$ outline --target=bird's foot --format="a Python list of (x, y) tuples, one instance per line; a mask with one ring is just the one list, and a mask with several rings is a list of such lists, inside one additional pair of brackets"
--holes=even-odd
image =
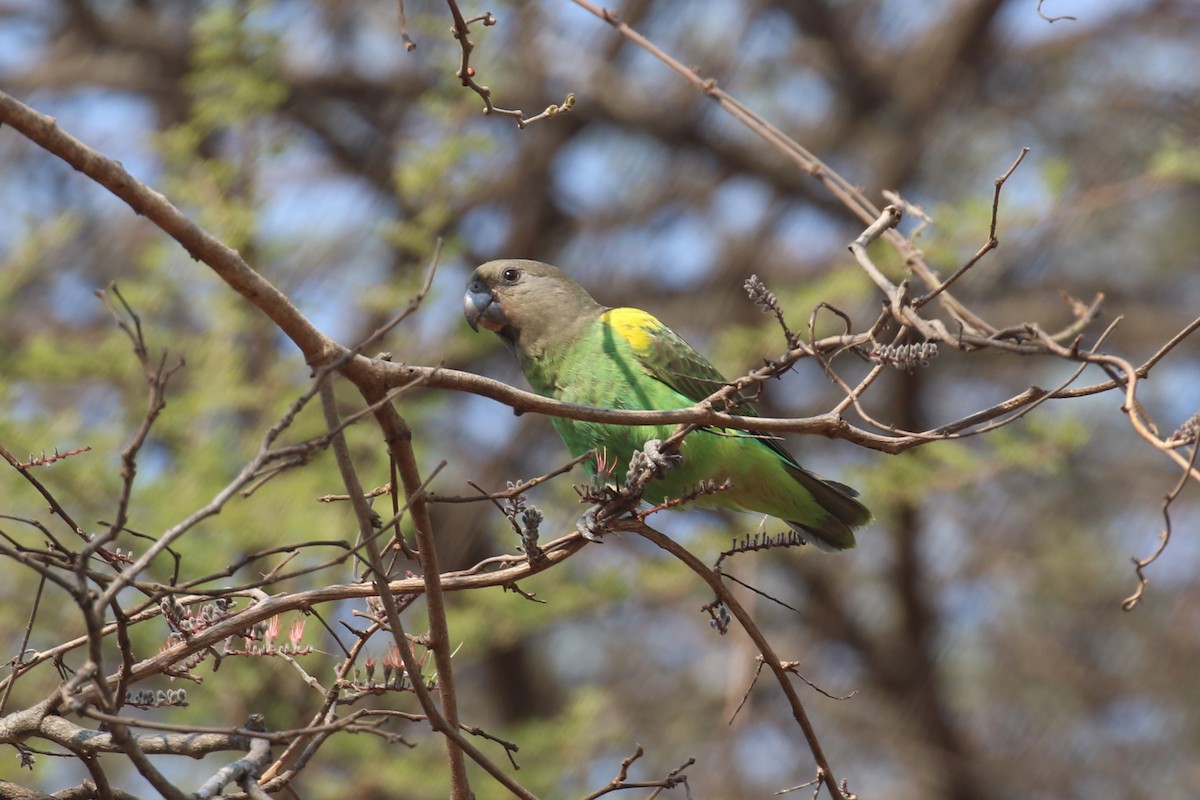
[(576, 523), (576, 529), (585, 539), (595, 542), (600, 542), (603, 530), (603, 526), (597, 515), (598, 506), (592, 506), (582, 515), (578, 519)]
[(636, 464), (637, 467), (647, 466), (653, 470), (655, 477), (662, 477), (666, 471), (676, 466), (682, 462), (683, 458), (680, 454), (672, 452), (664, 452), (662, 446), (662, 440), (656, 439), (646, 441), (641, 452), (635, 452), (631, 460), (630, 473), (635, 471), (635, 462), (645, 462)]

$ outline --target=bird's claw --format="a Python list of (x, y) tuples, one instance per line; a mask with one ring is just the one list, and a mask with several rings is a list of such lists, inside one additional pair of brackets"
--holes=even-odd
[(590, 541), (597, 542), (601, 541), (602, 526), (597, 514), (597, 507), (593, 506), (587, 510), (584, 514), (579, 517), (576, 523), (576, 530), (586, 539)]
[(656, 477), (662, 477), (665, 472), (681, 463), (683, 459), (681, 455), (673, 452), (668, 453), (662, 451), (662, 440), (656, 439), (650, 439), (645, 442), (642, 452), (650, 466), (654, 469)]

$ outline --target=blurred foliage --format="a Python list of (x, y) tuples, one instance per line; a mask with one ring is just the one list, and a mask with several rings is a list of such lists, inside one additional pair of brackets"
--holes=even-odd
[[(379, 344), (398, 361), (465, 368), (523, 386), (510, 356), (492, 337), (472, 334), (459, 316), (462, 282), (474, 264), (493, 257), (534, 257), (562, 265), (607, 304), (646, 307), (734, 375), (784, 350), (779, 325), (747, 299), (741, 285), (754, 272), (778, 295), (792, 330), (805, 332), (815, 305), (825, 301), (867, 327), (881, 299), (844, 250), (861, 228), (808, 178), (603, 23), (558, 0), (492, 4), (498, 25), (474, 28), (476, 78), (528, 115), (574, 91), (572, 111), (519, 131), (454, 80), (459, 54), (444, 7), (408, 8), (417, 51), (403, 51), (392, 1), (62, 2), (13, 5), (0, 40), (0, 84), (162, 191), (282, 288), (327, 333), (354, 344), (405, 305), (423, 282), (438, 236), (447, 242), (425, 306)], [(744, 593), (781, 655), (840, 701), (804, 689), (803, 697), (835, 768), (863, 798), (1180, 797), (1192, 790), (1200, 736), (1195, 532), (1200, 514), (1191, 486), (1171, 509), (1177, 535), (1135, 614), (1119, 610), (1135, 583), (1128, 556), (1152, 551), (1175, 469), (1130, 432), (1116, 395), (1047, 403), (1007, 429), (889, 457), (812, 437), (790, 441), (805, 465), (858, 486), (878, 518), (853, 553), (834, 558), (789, 550), (737, 556), (728, 569), (796, 610)], [(986, 241), (995, 179), (1025, 145), (1033, 151), (1003, 189), (996, 250), (957, 283), (954, 293), (996, 324), (1066, 325), (1071, 313), (1059, 295), (1107, 294), (1104, 314), (1082, 345), (1123, 315), (1106, 346), (1146, 359), (1199, 309), (1197, 10), (1188, 2), (1098, 3), (1072, 10), (1080, 21), (1045, 24), (1027, 2), (782, 2), (631, 0), (620, 17), (754, 107), (870, 194), (893, 188), (935, 218), (915, 241), (941, 275), (950, 275)], [(154, 361), (182, 362), (140, 462), (129, 528), (154, 538), (209, 501), (257, 448), (264, 432), (309, 385), (309, 368), (270, 324), (155, 228), (7, 129), (0, 132), (0, 442), (18, 455), (92, 447), (38, 474), (89, 531), (113, 517), (122, 452), (145, 413), (145, 381), (128, 343), (93, 293), (115, 283), (143, 321)], [(538, 603), (497, 589), (448, 597), (463, 720), (520, 745), (518, 780), (544, 797), (580, 796), (607, 783), (639, 741), (647, 749), (630, 776), (657, 780), (692, 756), (695, 796), (758, 797), (812, 778), (812, 764), (776, 688), (761, 680), (728, 725), (752, 678), (754, 650), (739, 634), (718, 637), (699, 608), (710, 599), (687, 572), (633, 537), (614, 537), (521, 585)], [(411, 389), (399, 398), (425, 474), (446, 460), (433, 492), (467, 496), (550, 471), (567, 457), (546, 422), (471, 396)], [(209, 518), (179, 543), (181, 580), (216, 573), (248, 552), (289, 543), (354, 540), (350, 510), (316, 499), (343, 491), (327, 453)], [(928, 427), (951, 421), (1033, 386), (1055, 387), (1070, 374), (1062, 363), (944, 351), (926, 369), (885, 374), (864, 401), (882, 423)], [(296, 779), (302, 797), (445, 797), (443, 747), (420, 723), (388, 723), (414, 750), (366, 734), (333, 737)], [(233, 727), (260, 711), (274, 730), (305, 724), (321, 700), (282, 659), (232, 657), (189, 689), (190, 708), (142, 712), (161, 721)], [(489, 502), (433, 504), (443, 566), (452, 571), (516, 548), (517, 535)], [(1191, 340), (1156, 367), (1141, 399), (1166, 430), (1197, 411), (1200, 359)], [(760, 519), (691, 511), (652, 518), (709, 563)], [(818, 367), (807, 363), (765, 388), (763, 412), (791, 416), (823, 412), (843, 398)], [(317, 607), (328, 628), (309, 618), (302, 667), (326, 687), (361, 602)], [(546, 514), (543, 540), (573, 529), (578, 469), (529, 493)], [(1, 592), (0, 635), (14, 656), (28, 617), (33, 576), (13, 567)], [(81, 631), (77, 611), (49, 586), (28, 646), (43, 649)], [(33, 489), (10, 470), (0, 472), (1, 513), (58, 528)], [(389, 480), (384, 445), (369, 423), (348, 431), (367, 488)], [(82, 780), (62, 759), (41, 758), (31, 774), (0, 760), (0, 777), (52, 791)], [(18, 681), (6, 712), (41, 700), (59, 679), (49, 666)], [(362, 566), (351, 562), (271, 588), (277, 592), (357, 579)], [(169, 764), (188, 791), (229, 759)], [(319, 409), (305, 407), (284, 439), (295, 443), (323, 431)], [(163, 623), (135, 627), (135, 657), (152, 655), (168, 632)], [(210, 588), (248, 583), (282, 562), (282, 555), (212, 581)], [(853, 385), (870, 366), (845, 353), (833, 365)], [(339, 549), (299, 549), (288, 568), (318, 564)], [(0, 532), (36, 544), (37, 530), (6, 518)], [(508, 796), (491, 780), (472, 772), (478, 799)], [(871, 254), (897, 278), (905, 265), (879, 244)], [(138, 795), (151, 790), (107, 759), (105, 765)], [(820, 312), (817, 336), (841, 332), (841, 320)], [(360, 411), (361, 399), (338, 386), (341, 413)], [(405, 613), (411, 633), (423, 633), (422, 603)], [(413, 712), (411, 695), (371, 700)], [(147, 577), (168, 581), (175, 563), (165, 559)], [(499, 764), (507, 761), (497, 744), (476, 741)]]

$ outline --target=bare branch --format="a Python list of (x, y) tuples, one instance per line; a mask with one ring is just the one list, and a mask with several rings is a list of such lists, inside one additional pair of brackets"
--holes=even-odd
[(988, 237), (986, 241), (973, 256), (949, 277), (927, 294), (913, 301), (914, 308), (919, 309), (942, 293), (983, 258), (987, 253), (999, 246), (999, 240), (997, 236), (998, 211), (1001, 189), (1030, 151), (1030, 147), (1023, 147), (1019, 155), (1010, 167), (1000, 176), (996, 179), (992, 205), (991, 218)]
[(709, 569), (692, 554), (670, 538), (641, 522), (620, 520), (614, 523), (614, 528), (636, 532), (683, 563), (704, 582), (730, 611), (758, 648), (762, 658), (775, 676), (783, 692), (818, 767), (822, 770), (823, 778), (832, 798), (843, 800), (835, 776), (802, 703), (787, 675), (787, 671), (779, 659), (770, 643), (738, 600), (723, 584), (720, 575)]
[[(1193, 445), (1190, 458), (1174, 488), (1165, 496), (1161, 510), (1164, 520), (1164, 528), (1160, 531), (1158, 545), (1152, 554), (1145, 558), (1132, 557), (1138, 582), (1135, 592), (1122, 602), (1123, 611), (1132, 611), (1140, 603), (1150, 579), (1145, 575), (1145, 569), (1159, 558), (1169, 543), (1172, 533), (1172, 522), (1170, 514), (1170, 506), (1182, 491), (1195, 467), (1200, 449), (1200, 442)], [(1193, 416), (1190, 420), (1196, 420), (1198, 416)]]
[(533, 123), (569, 112), (575, 104), (575, 95), (568, 92), (562, 104), (550, 104), (542, 112), (527, 118), (522, 110), (502, 108), (494, 104), (490, 87), (479, 84), (476, 80), (476, 70), (470, 64), (470, 58), (475, 46), (469, 37), (469, 27), (477, 21), (486, 27), (495, 25), (497, 21), (490, 11), (471, 18), (464, 18), (456, 0), (446, 0), (454, 22), (451, 33), (459, 43), (461, 50), (460, 65), (456, 75), (463, 86), (471, 89), (484, 101), (484, 115), (498, 115), (512, 118), (521, 130)]
[(1037, 12), (1040, 17), (1049, 23), (1052, 23), (1063, 20), (1077, 21), (1077, 17), (1068, 15), (1052, 16), (1046, 15), (1042, 8), (1046, 0), (1038, 0), (1037, 5)]
[(407, 25), (404, 0), (396, 0), (397, 4), (398, 20), (398, 26), (401, 37), (405, 45), (405, 49), (410, 52), (416, 49), (417, 45), (410, 35)]

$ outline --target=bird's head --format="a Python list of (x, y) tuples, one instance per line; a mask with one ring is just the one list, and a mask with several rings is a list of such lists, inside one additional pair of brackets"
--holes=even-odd
[(463, 307), (465, 316), (472, 329), (485, 328), (494, 332), (521, 356), (537, 356), (548, 347), (569, 338), (593, 320), (603, 309), (582, 287), (555, 267), (540, 262), (523, 260), (497, 260), (480, 265), (468, 279)]

